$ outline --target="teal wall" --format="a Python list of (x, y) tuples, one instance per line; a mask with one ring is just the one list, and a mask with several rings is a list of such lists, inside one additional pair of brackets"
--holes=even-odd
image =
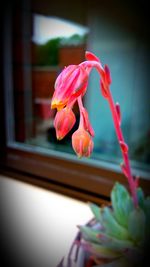
[[(88, 50), (96, 54), (100, 58), (102, 65), (106, 64), (110, 67), (112, 79), (111, 91), (115, 101), (120, 103), (122, 114), (122, 127), (126, 141), (134, 150), (134, 148), (142, 137), (150, 130), (150, 96), (149, 83), (148, 50), (147, 43), (139, 39), (136, 32), (131, 32), (115, 21), (103, 16), (99, 16), (98, 12), (95, 12), (90, 22), (90, 32), (88, 44)], [(91, 74), (89, 84), (89, 88), (86, 97), (86, 103), (92, 124), (95, 131), (95, 149), (102, 146), (111, 153), (116, 152), (120, 153), (118, 145), (116, 145), (116, 137), (113, 126), (111, 114), (106, 100), (102, 96), (99, 89), (99, 77), (95, 69)]]

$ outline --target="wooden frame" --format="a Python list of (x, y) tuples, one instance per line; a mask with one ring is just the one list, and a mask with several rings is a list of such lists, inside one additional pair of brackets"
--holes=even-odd
[[(71, 195), (84, 200), (88, 201), (93, 200), (96, 202), (100, 202), (105, 200), (109, 201), (110, 192), (115, 182), (117, 181), (127, 185), (125, 178), (122, 173), (96, 166), (88, 165), (82, 162), (80, 163), (76, 161), (68, 160), (64, 158), (60, 158), (55, 156), (45, 155), (39, 153), (26, 151), (20, 148), (7, 148), (6, 153), (5, 162), (3, 162), (3, 171), (8, 174), (13, 175), (16, 173), (18, 178), (20, 173), (20, 178), (25, 177), (29, 177), (24, 180), (32, 182), (35, 184), (44, 184), (44, 187), (51, 188), (59, 192)], [(146, 194), (149, 194), (150, 187), (150, 183), (148, 179), (141, 177), (140, 183)]]

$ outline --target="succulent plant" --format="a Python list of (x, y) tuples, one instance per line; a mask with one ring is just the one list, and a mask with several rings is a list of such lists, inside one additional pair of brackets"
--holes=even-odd
[(108, 264), (103, 265), (108, 267), (111, 266), (119, 267), (126, 266), (138, 266), (144, 258), (145, 254), (144, 252), (150, 238), (150, 197), (145, 197), (143, 192), (141, 188), (137, 188), (138, 204), (136, 208), (128, 191), (125, 186), (117, 182), (114, 186), (111, 192), (111, 207), (106, 206), (101, 208), (95, 204), (90, 203), (90, 207), (93, 213), (96, 222), (95, 227), (85, 226), (79, 226), (80, 231), (82, 232), (83, 239), (80, 244), (91, 253), (96, 259), (103, 258), (108, 260)]

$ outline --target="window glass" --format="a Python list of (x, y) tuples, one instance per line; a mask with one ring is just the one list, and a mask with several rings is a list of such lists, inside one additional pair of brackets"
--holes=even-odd
[[(111, 90), (115, 101), (120, 103), (122, 114), (122, 127), (126, 141), (130, 149), (130, 156), (133, 166), (141, 169), (148, 170), (148, 166), (150, 162), (150, 104), (149, 106), (150, 92), (148, 89), (148, 54), (149, 52), (146, 34), (141, 35), (141, 28), (139, 28), (138, 15), (132, 21), (132, 15), (129, 7), (125, 6), (120, 6), (123, 16), (113, 6), (99, 6), (98, 1), (87, 1), (87, 5), (84, 5), (84, 1), (77, 1), (73, 4), (69, 1), (64, 1), (59, 6), (49, 1), (23, 1), (21, 18), (20, 9), (15, 7), (13, 10), (13, 25), (12, 30), (13, 48), (12, 46), (13, 92), (14, 130), (15, 141), (21, 144), (25, 144), (33, 148), (45, 148), (48, 152), (54, 151), (63, 152), (76, 158), (71, 146), (71, 135), (78, 126), (79, 116), (78, 106), (75, 105), (74, 110), (76, 117), (76, 124), (69, 134), (62, 141), (57, 141), (53, 122), (56, 111), (50, 109), (51, 98), (54, 91), (54, 85), (56, 78), (64, 67), (70, 64), (78, 64), (85, 59), (85, 51), (89, 50), (95, 53), (101, 60), (102, 64), (108, 64), (111, 71), (112, 81)], [(98, 164), (98, 162), (109, 163), (119, 163), (121, 160), (121, 154), (114, 129), (111, 114), (107, 102), (102, 98), (99, 88), (99, 77), (95, 70), (93, 70), (90, 77), (88, 90), (84, 98), (84, 104), (88, 110), (91, 122), (95, 132), (94, 144), (95, 143), (93, 154), (87, 162), (94, 164)]]
[[(70, 64), (78, 64), (84, 60), (84, 55), (86, 47), (86, 42), (88, 31), (88, 27), (83, 26), (74, 22), (57, 17), (46, 16), (35, 14), (33, 17), (33, 26), (32, 51), (33, 55), (32, 74), (32, 85), (34, 106), (35, 124), (35, 135), (27, 140), (25, 140), (31, 144), (43, 146), (47, 148), (56, 149), (64, 151), (71, 151), (70, 138), (72, 136), (68, 135), (64, 140), (58, 142), (56, 138), (55, 129), (54, 131), (53, 122), (56, 111), (50, 109), (51, 99), (52, 95), (54, 91), (54, 84), (57, 77), (64, 67)], [(78, 115), (77, 106), (75, 112), (77, 117)]]
[[(89, 41), (90, 42), (92, 51), (101, 58), (102, 63), (106, 64), (110, 67), (112, 80), (111, 90), (115, 102), (119, 102), (121, 107), (122, 121), (121, 125), (125, 139), (129, 146), (129, 153), (132, 165), (141, 168), (147, 168), (150, 162), (150, 97), (148, 68), (149, 48), (146, 32), (142, 34), (139, 27), (139, 22), (136, 17), (137, 25), (133, 32), (133, 21), (130, 21), (130, 16), (127, 18), (115, 18), (112, 16), (107, 17), (107, 13), (104, 9), (100, 17), (100, 12), (95, 8), (91, 14), (93, 19), (91, 23)], [(99, 78), (95, 70), (91, 75), (87, 97), (87, 105), (92, 123), (95, 130), (95, 147), (93, 157), (105, 160), (120, 162), (121, 158), (120, 150), (113, 125), (111, 113), (107, 102), (101, 95), (98, 89), (99, 85)]]

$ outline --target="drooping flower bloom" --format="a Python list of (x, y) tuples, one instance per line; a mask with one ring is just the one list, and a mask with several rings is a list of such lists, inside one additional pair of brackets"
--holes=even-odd
[(61, 139), (70, 131), (73, 126), (75, 122), (75, 117), (72, 111), (72, 107), (76, 101), (78, 102), (80, 117), (79, 128), (73, 133), (72, 138), (72, 145), (74, 150), (79, 157), (83, 156), (87, 157), (91, 155), (93, 148), (93, 142), (92, 137), (94, 136), (94, 132), (89, 120), (88, 113), (84, 107), (82, 102), (82, 98), (86, 91), (88, 82), (88, 78), (90, 73), (93, 68), (96, 68), (100, 76), (100, 84), (101, 92), (104, 98), (108, 101), (112, 115), (117, 136), (121, 150), (123, 158), (123, 163), (121, 166), (123, 172), (127, 178), (129, 183), (130, 188), (133, 198), (136, 207), (138, 202), (136, 191), (136, 183), (132, 177), (130, 163), (129, 164), (128, 147), (126, 143), (125, 143), (121, 127), (121, 112), (120, 107), (118, 103), (115, 105), (110, 89), (110, 85), (112, 81), (109, 68), (106, 64), (104, 69), (99, 59), (92, 53), (87, 51), (85, 55), (86, 60), (82, 62), (78, 65), (71, 65), (65, 68), (60, 74), (56, 80), (55, 85), (55, 90), (52, 98), (51, 107), (52, 109), (57, 108), (58, 112), (55, 117), (54, 124), (56, 130), (57, 138)]
[(91, 137), (89, 133), (83, 128), (79, 127), (78, 130), (75, 131), (72, 136), (72, 146), (75, 152), (78, 156), (79, 157), (89, 157), (91, 154), (93, 150), (93, 142)]
[(54, 125), (56, 132), (57, 139), (60, 140), (64, 138), (72, 128), (74, 126), (76, 119), (74, 114), (71, 108), (66, 107), (57, 112), (54, 120)]
[(75, 99), (80, 95), (82, 95), (85, 91), (85, 85), (87, 84), (88, 76), (86, 69), (79, 65), (70, 65), (63, 70), (57, 78), (55, 84), (55, 89), (51, 104), (51, 108), (57, 108), (57, 110), (60, 110), (66, 106), (69, 102), (69, 101), (73, 101)]

